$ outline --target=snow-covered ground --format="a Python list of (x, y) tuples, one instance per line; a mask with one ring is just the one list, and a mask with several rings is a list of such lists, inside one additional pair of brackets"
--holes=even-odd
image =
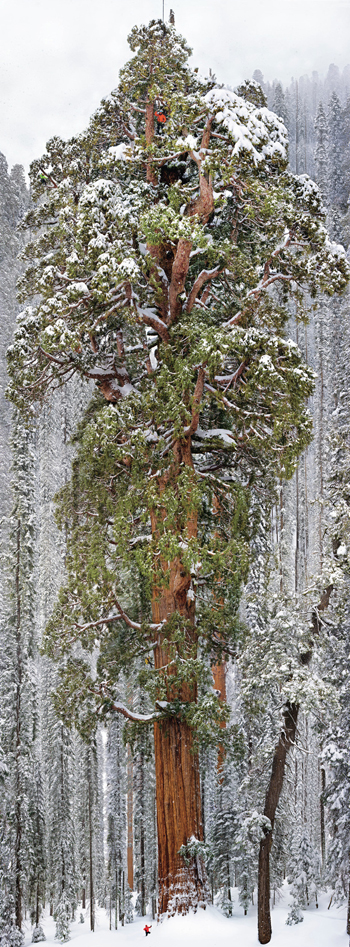
[[(233, 917), (229, 919), (225, 918), (217, 908), (210, 906), (194, 915), (166, 919), (158, 924), (149, 918), (137, 918), (132, 924), (110, 931), (108, 917), (105, 911), (98, 909), (95, 933), (90, 933), (88, 911), (84, 923), (72, 922), (71, 939), (75, 947), (128, 947), (141, 943), (145, 936), (143, 929), (146, 922), (152, 925), (151, 935), (147, 939), (148, 947), (209, 947), (257, 947), (256, 911), (252, 907), (247, 917), (244, 917), (236, 896)], [(319, 910), (311, 909), (304, 913), (304, 922), (291, 927), (285, 925), (288, 908), (288, 891), (274, 908), (272, 914), (273, 933), (271, 943), (272, 947), (348, 947), (349, 939), (346, 933), (346, 907), (328, 909), (329, 896), (321, 895)], [(47, 947), (57, 947), (57, 943), (54, 939), (55, 925), (52, 918), (45, 916), (41, 922), (47, 938)], [(28, 927), (26, 944), (30, 943), (31, 935)]]

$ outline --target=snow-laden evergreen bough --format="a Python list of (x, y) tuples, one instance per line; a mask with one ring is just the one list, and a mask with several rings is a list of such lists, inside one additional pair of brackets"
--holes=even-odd
[[(255, 525), (250, 509), (252, 490), (265, 494), (277, 477), (291, 477), (299, 454), (311, 438), (311, 421), (304, 404), (314, 380), (296, 345), (284, 335), (291, 299), (302, 303), (305, 287), (313, 297), (320, 288), (330, 294), (343, 290), (350, 275), (342, 248), (329, 244), (318, 188), (304, 175), (296, 177), (287, 171), (287, 136), (282, 122), (267, 109), (257, 84), (245, 84), (238, 93), (199, 78), (188, 66), (189, 47), (172, 26), (153, 20), (148, 27), (134, 28), (128, 40), (134, 55), (121, 72), (119, 87), (94, 115), (87, 131), (66, 143), (53, 137), (43, 157), (31, 165), (33, 205), (25, 221), (32, 234), (25, 250), (26, 271), (19, 288), (25, 305), (9, 352), (10, 396), (27, 414), (75, 373), (98, 388), (77, 435), (78, 452), (71, 483), (61, 491), (58, 515), (68, 534), (67, 582), (47, 631), (46, 650), (62, 662), (62, 687), (57, 699), (61, 715), (87, 732), (101, 714), (118, 711), (136, 723), (154, 722), (158, 834), (159, 912), (184, 911), (205, 901), (206, 883), (200, 852), (202, 833), (197, 746), (199, 738), (214, 739), (227, 710), (210, 686), (210, 665), (235, 652), (239, 633), (237, 608), (249, 561), (249, 541)], [(150, 714), (135, 714), (114, 698), (120, 671), (142, 656), (148, 659), (141, 676), (150, 700)], [(90, 653), (99, 648), (96, 670), (92, 675)], [(189, 843), (192, 856), (184, 859), (178, 851)]]

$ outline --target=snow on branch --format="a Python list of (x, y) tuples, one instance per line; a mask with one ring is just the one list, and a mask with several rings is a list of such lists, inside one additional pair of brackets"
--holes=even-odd
[(87, 631), (91, 628), (99, 626), (105, 624), (109, 624), (109, 623), (122, 620), (122, 616), (120, 614), (116, 615), (113, 615), (99, 619), (100, 620), (93, 621), (82, 625), (74, 621), (74, 626), (83, 632)]
[(113, 702), (110, 707), (115, 711), (122, 714), (125, 718), (130, 720), (134, 722), (145, 723), (150, 723), (158, 719), (162, 716), (161, 712), (156, 711), (149, 714), (142, 714), (136, 713), (130, 710), (125, 705), (120, 702)]
[[(278, 281), (283, 282), (291, 282), (296, 279), (291, 275), (287, 275), (280, 273), (272, 274), (268, 279), (265, 278), (260, 281), (254, 289), (250, 290), (246, 297), (245, 302), (248, 303), (252, 297), (256, 299), (274, 283)], [(244, 314), (245, 311), (244, 306), (237, 314), (225, 323), (226, 328), (231, 328), (239, 322)]]
[(137, 314), (140, 320), (146, 325), (152, 327), (161, 339), (165, 342), (169, 342), (169, 335), (168, 330), (166, 326), (162, 320), (150, 309), (142, 309), (137, 305)]
[(224, 394), (233, 383), (235, 387), (236, 382), (247, 366), (247, 364), (244, 360), (236, 371), (229, 375), (219, 375), (215, 376), (215, 381), (220, 385), (225, 385), (224, 390)]
[[(143, 629), (141, 623), (135, 622), (127, 615), (120, 604), (117, 599), (114, 599), (116, 607), (118, 610), (120, 616), (125, 622), (128, 626), (135, 630), (140, 631)], [(164, 621), (157, 624), (151, 623), (147, 626), (153, 631), (160, 631), (164, 623)]]
[(198, 294), (203, 285), (210, 280), (214, 278), (222, 272), (222, 268), (218, 267), (211, 270), (202, 270), (195, 282), (188, 297), (186, 307), (187, 312), (191, 313), (193, 307), (196, 300)]
[(198, 375), (192, 402), (192, 419), (189, 427), (185, 428), (184, 433), (187, 435), (193, 435), (197, 430), (199, 422), (199, 410), (201, 401), (203, 396), (205, 376), (205, 370), (204, 366), (201, 366), (198, 371)]

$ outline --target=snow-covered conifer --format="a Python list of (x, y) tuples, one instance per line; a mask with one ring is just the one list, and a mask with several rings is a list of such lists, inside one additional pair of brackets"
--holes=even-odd
[(316, 180), (320, 187), (324, 200), (328, 201), (330, 183), (329, 176), (330, 169), (329, 166), (328, 133), (328, 125), (325, 111), (322, 101), (319, 106), (315, 121), (316, 143), (315, 157), (316, 173)]
[[(154, 721), (158, 833), (159, 910), (184, 910), (203, 901), (207, 888), (199, 856), (185, 864), (177, 853), (193, 837), (201, 844), (202, 828), (197, 739), (221, 723), (227, 712), (210, 688), (209, 664), (231, 653), (237, 638), (237, 607), (249, 560), (249, 544), (255, 525), (250, 515), (252, 496), (268, 491), (277, 476), (290, 477), (312, 430), (304, 399), (312, 392), (313, 377), (287, 332), (288, 297), (302, 304), (301, 288), (333, 294), (346, 286), (349, 270), (343, 250), (328, 243), (319, 191), (304, 174), (294, 178), (287, 169), (287, 134), (281, 121), (247, 91), (244, 98), (210, 80), (205, 84), (188, 68), (188, 47), (172, 26), (153, 20), (149, 26), (133, 30), (129, 39), (134, 56), (121, 72), (119, 89), (102, 104), (86, 132), (66, 144), (55, 137), (31, 170), (34, 205), (26, 220), (35, 238), (27, 243), (24, 254), (29, 264), (19, 290), (25, 304), (9, 354), (12, 399), (26, 411), (74, 374), (96, 383), (98, 390), (77, 435), (78, 454), (71, 483), (60, 492), (59, 516), (68, 538), (67, 580), (46, 636), (46, 650), (62, 661), (62, 682), (56, 703), (62, 718), (73, 720), (85, 735), (97, 717), (120, 712), (143, 725)], [(135, 715), (116, 700), (119, 674), (147, 652), (155, 655), (145, 683), (152, 703), (152, 714)], [(126, 572), (146, 587), (147, 607), (140, 622), (136, 616), (137, 604), (125, 587)], [(100, 650), (95, 676), (91, 672), (91, 658), (98, 638)], [(175, 763), (174, 745), (181, 756), (185, 784)], [(212, 514), (214, 496), (222, 507), (219, 519)], [(177, 809), (167, 804), (168, 796), (176, 800)]]
[[(122, 735), (122, 724), (118, 716), (110, 722), (108, 733), (107, 752), (107, 808), (108, 830), (107, 840), (108, 850), (108, 876), (110, 915), (110, 923), (117, 929), (118, 921), (122, 922), (124, 911), (122, 900), (122, 878), (126, 875), (127, 865), (126, 840), (126, 755)], [(114, 909), (114, 916), (112, 919), (112, 905)]]
[(293, 900), (286, 923), (290, 925), (297, 923), (303, 920), (302, 912), (314, 901), (318, 907), (318, 892), (320, 885), (320, 863), (319, 856), (313, 847), (305, 827), (301, 832), (294, 836), (290, 855), (288, 872), (288, 881), (291, 886), (290, 890)]

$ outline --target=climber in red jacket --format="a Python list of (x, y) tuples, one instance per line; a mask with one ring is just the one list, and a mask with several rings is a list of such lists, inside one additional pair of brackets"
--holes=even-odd
[(163, 134), (164, 126), (167, 120), (167, 116), (165, 110), (161, 109), (159, 109), (159, 110), (155, 112), (155, 116), (156, 122), (157, 123), (156, 130), (157, 134)]

